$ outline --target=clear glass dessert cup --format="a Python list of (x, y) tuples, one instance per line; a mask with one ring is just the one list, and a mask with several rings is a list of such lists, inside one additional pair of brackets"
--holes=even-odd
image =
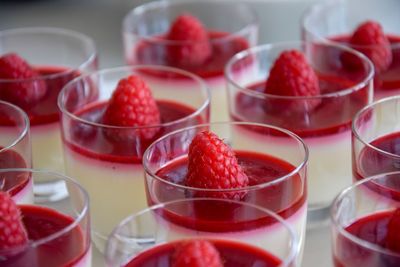
[[(31, 147), (29, 119), (24, 111), (18, 107), (10, 103), (6, 102), (0, 100), (0, 169), (15, 168), (30, 168), (32, 164), (31, 161)], [(27, 177), (15, 177), (15, 179), (5, 179), (4, 177), (0, 177), (0, 191), (7, 191), (12, 197), (14, 201), (21, 204), (24, 203), (33, 203), (33, 192), (32, 181)]]
[[(271, 211), (253, 204), (224, 199), (202, 198), (188, 198), (159, 204), (132, 215), (123, 220), (114, 230), (108, 240), (106, 250), (106, 260), (109, 267), (131, 266), (141, 266), (149, 257), (154, 265), (169, 267), (173, 248), (169, 249), (168, 245), (175, 245), (192, 240), (204, 239), (213, 243), (219, 251), (225, 266), (253, 266), (270, 261), (268, 266), (296, 266), (296, 258), (299, 252), (299, 245), (297, 236), (293, 230), (283, 218)], [(208, 206), (235, 207), (236, 214), (228, 218), (229, 214), (222, 211), (210, 214), (202, 209)], [(274, 225), (280, 231), (272, 232), (256, 225), (265, 220)], [(161, 249), (166, 248), (168, 253)]]
[[(308, 43), (319, 42), (323, 40), (345, 45), (357, 50), (371, 55), (375, 53), (379, 53), (380, 48), (376, 45), (354, 45), (349, 43), (350, 38), (357, 27), (364, 22), (371, 20), (380, 23), (390, 43), (390, 48), (392, 56), (388, 66), (384, 68), (380, 67), (376, 68), (375, 77), (374, 99), (377, 100), (386, 97), (400, 94), (400, 18), (397, 13), (400, 8), (400, 2), (396, 0), (384, 0), (386, 1), (374, 0), (357, 1), (347, 0), (338, 0), (336, 1), (320, 1), (309, 8), (304, 14), (302, 20), (302, 39)], [(362, 4), (362, 9), (359, 8)]]
[(91, 261), (90, 218), (89, 211), (89, 199), (85, 190), (76, 182), (72, 179), (61, 174), (50, 171), (17, 168), (19, 169), (0, 169), (0, 176), (4, 179), (13, 179), (16, 177), (28, 177), (33, 180), (33, 184), (47, 182), (56, 182), (62, 187), (62, 191), (67, 193), (58, 198), (55, 194), (53, 199), (36, 195), (33, 203), (25, 204), (18, 204), (21, 214), (23, 223), (28, 234), (29, 241), (26, 245), (8, 249), (0, 249), (0, 266), (5, 267), (25, 266), (34, 267), (71, 266), (76, 267), (91, 267)]
[[(231, 121), (249, 121), (268, 124), (287, 129), (301, 137), (309, 148), (309, 159), (307, 173), (308, 184), (309, 226), (318, 226), (323, 221), (328, 223), (329, 206), (334, 198), (342, 189), (351, 184), (351, 121), (356, 112), (372, 101), (372, 86), (373, 67), (370, 61), (360, 53), (342, 46), (324, 43), (315, 44), (311, 47), (301, 42), (288, 42), (286, 43), (266, 44), (243, 51), (234, 56), (227, 65), (225, 72), (228, 86), (228, 99)], [(286, 96), (274, 95), (265, 93), (266, 80), (275, 61), (283, 51), (297, 50), (302, 52), (317, 75), (320, 89), (320, 94), (313, 96)], [(357, 71), (347, 70), (346, 65), (339, 59), (345, 54), (360, 59), (360, 67)], [(278, 136), (276, 138), (284, 139)]]
[[(169, 67), (138, 65), (104, 70), (81, 76), (65, 86), (59, 97), (59, 105), (61, 112), (61, 125), (63, 137), (64, 156), (66, 167), (66, 173), (74, 177), (88, 190), (91, 200), (93, 239), (98, 248), (103, 251), (105, 240), (115, 225), (131, 213), (147, 208), (143, 175), (142, 160), (143, 153), (149, 144), (162, 135), (180, 128), (208, 122), (210, 96), (208, 88), (201, 78), (185, 71)], [(120, 80), (134, 74), (141, 77), (150, 89), (160, 111), (161, 123), (157, 125), (131, 127), (113, 126), (102, 123), (102, 115), (107, 103)], [(164, 76), (163, 80), (153, 79), (153, 73)]]
[[(95, 45), (92, 39), (85, 35), (78, 32), (60, 28), (33, 27), (0, 31), (0, 56), (11, 53), (15, 53), (27, 61), (32, 68), (40, 75), (36, 78), (24, 79), (0, 79), (1, 99), (14, 103), (26, 112), (30, 120), (30, 129), (31, 135), (33, 168), (53, 170), (64, 174), (64, 166), (60, 131), (59, 112), (57, 105), (57, 97), (63, 86), (71, 80), (80, 75), (97, 69), (97, 58)], [(37, 184), (34, 193), (51, 198), (53, 194), (58, 194), (59, 185)], [(30, 94), (22, 99), (10, 98), (11, 92), (17, 87), (29, 88)]]
[(341, 192), (334, 201), (331, 208), (331, 219), (332, 253), (335, 267), (354, 267), (358, 266), (371, 267), (394, 267), (400, 265), (400, 254), (387, 246), (389, 235), (389, 231), (399, 231), (398, 227), (390, 229), (391, 218), (395, 212), (397, 212), (400, 206), (400, 172), (391, 172), (368, 177), (355, 183)]
[[(148, 204), (152, 205), (179, 199), (198, 197), (212, 197), (234, 199), (259, 206), (270, 210), (283, 217), (293, 228), (298, 236), (302, 249), (304, 241), (307, 206), (306, 168), (308, 157), (308, 150), (302, 140), (294, 134), (286, 130), (272, 126), (254, 123), (236, 122), (223, 122), (200, 125), (179, 130), (161, 137), (149, 146), (143, 157), (143, 165), (145, 170), (147, 197)], [(204, 131), (212, 131), (217, 135), (234, 150), (239, 163), (249, 178), (249, 186), (233, 189), (206, 189), (187, 186), (184, 181), (187, 173), (188, 155), (189, 146), (196, 134)], [(209, 213), (221, 211), (221, 207), (209, 207)], [(272, 232), (275, 227), (271, 226)]]
[[(212, 93), (211, 112), (211, 121), (225, 121), (229, 120), (227, 109), (225, 86), (223, 71), (226, 62), (237, 52), (257, 44), (258, 36), (258, 21), (255, 13), (247, 4), (238, 2), (205, 0), (206, 1), (160, 1), (148, 3), (134, 8), (125, 16), (122, 28), (125, 59), (129, 65), (144, 64), (164, 65), (184, 69), (198, 75), (207, 81)], [(198, 18), (204, 25), (210, 38), (209, 42), (204, 44), (199, 41), (179, 41), (167, 40), (166, 36), (172, 24), (177, 17), (183, 14), (190, 14)], [(187, 52), (183, 60), (179, 60), (171, 56), (172, 51), (185, 51), (187, 47), (207, 45), (211, 51), (204, 60), (184, 60), (194, 56)], [(205, 49), (199, 48), (199, 53), (203, 53)]]
[(400, 96), (393, 96), (372, 103), (358, 112), (354, 118), (352, 128), (352, 154), (353, 180), (360, 180), (366, 177), (383, 173), (398, 171), (400, 170), (400, 151), (398, 145), (400, 142), (400, 127), (399, 123), (400, 115)]

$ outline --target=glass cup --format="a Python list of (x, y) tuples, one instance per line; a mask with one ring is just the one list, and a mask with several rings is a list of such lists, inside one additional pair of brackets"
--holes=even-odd
[(366, 177), (383, 173), (396, 171), (400, 170), (400, 150), (397, 144), (400, 142), (400, 127), (399, 123), (400, 115), (400, 97), (396, 96), (379, 100), (367, 106), (355, 115), (353, 122), (352, 132), (353, 176), (354, 180), (360, 180)]
[(91, 266), (91, 249), (90, 232), (89, 201), (87, 193), (80, 185), (70, 178), (54, 172), (41, 170), (25, 169), (0, 169), (0, 175), (5, 179), (12, 179), (16, 176), (27, 176), (32, 178), (34, 184), (46, 182), (56, 182), (64, 187), (62, 191), (67, 192), (67, 196), (63, 195), (59, 196), (53, 195), (53, 199), (39, 196), (35, 196), (34, 202), (29, 204), (18, 205), (21, 213), (23, 223), (28, 234), (29, 242), (24, 246), (8, 249), (0, 249), (0, 266), (5, 267), (25, 266), (34, 267), (67, 266), (75, 267), (82, 266)]
[[(200, 125), (179, 130), (164, 136), (150, 145), (143, 157), (143, 164), (145, 171), (147, 195), (147, 200), (149, 205), (193, 197), (219, 197), (223, 196), (230, 199), (236, 199), (268, 209), (283, 217), (294, 229), (298, 237), (302, 248), (304, 240), (307, 206), (306, 168), (308, 157), (308, 151), (302, 140), (292, 133), (283, 129), (272, 126), (254, 123), (229, 122)], [(231, 146), (235, 152), (239, 162), (251, 181), (249, 186), (237, 189), (226, 189), (222, 190), (198, 188), (186, 186), (184, 181), (187, 171), (187, 158), (189, 146), (196, 134), (209, 129)]]
[[(372, 97), (372, 87), (373, 67), (370, 61), (360, 53), (336, 45), (320, 43), (310, 47), (301, 42), (290, 42), (286, 43), (268, 44), (246, 50), (238, 54), (228, 63), (225, 71), (228, 85), (228, 99), (231, 121), (250, 121), (269, 124), (288, 129), (301, 137), (309, 148), (310, 154), (308, 169), (308, 197), (310, 226), (314, 225), (318, 226), (323, 221), (328, 222), (329, 206), (334, 198), (342, 189), (351, 184), (351, 121), (355, 113), (369, 103)], [(293, 49), (303, 52), (309, 63), (316, 72), (322, 93), (313, 97), (295, 96), (285, 96), (273, 95), (264, 93), (265, 83), (274, 62), (282, 52)], [(339, 58), (345, 53), (358, 58), (362, 63), (358, 71), (348, 71)]]
[(334, 263), (336, 267), (354, 267), (358, 266), (369, 267), (391, 267), (400, 266), (400, 254), (388, 246), (391, 237), (399, 230), (398, 226), (392, 227), (395, 213), (400, 211), (400, 172), (393, 172), (391, 173), (385, 173), (366, 178), (343, 190), (333, 203), (331, 210), (331, 218), (332, 250)]
[[(0, 169), (15, 168), (31, 168), (31, 148), (29, 124), (29, 119), (24, 111), (12, 104), (0, 100)], [(33, 190), (32, 181), (26, 176), (16, 177), (13, 179), (5, 179), (5, 177), (0, 176), (0, 191), (7, 191), (12, 197), (14, 201), (21, 204), (24, 203), (33, 203)]]
[(44, 94), (35, 96), (39, 99), (31, 103), (22, 103), (16, 100), (12, 100), (24, 110), (28, 114), (31, 124), (33, 163), (34, 168), (49, 169), (61, 172), (65, 171), (62, 156), (59, 122), (59, 117), (57, 105), (57, 97), (63, 86), (69, 81), (83, 73), (95, 70), (97, 68), (96, 55), (96, 49), (93, 40), (86, 36), (80, 33), (64, 29), (56, 28), (22, 28), (18, 29), (8, 30), (0, 32), (0, 55), (10, 53), (16, 53), (26, 60), (39, 74), (39, 78), (32, 80), (8, 80), (0, 79), (0, 86), (3, 91), (11, 90), (16, 86), (25, 84), (38, 87), (39, 85), (45, 88), (45, 93), (40, 90), (36, 90), (36, 94)]
[[(129, 65), (144, 64), (150, 64), (163, 65), (180, 68), (196, 74), (205, 79), (212, 91), (211, 114), (211, 121), (225, 121), (229, 120), (227, 108), (225, 85), (223, 70), (226, 63), (234, 54), (242, 50), (255, 45), (258, 39), (258, 24), (255, 12), (247, 4), (230, 1), (215, 1), (211, 0), (199, 1), (158, 1), (145, 4), (132, 9), (125, 17), (123, 23), (123, 37), (125, 60)], [(200, 42), (176, 41), (167, 40), (166, 36), (174, 20), (181, 14), (190, 14), (198, 18), (204, 25), (208, 32), (210, 39), (207, 43)], [(191, 57), (196, 57), (196, 52), (188, 53), (179, 60), (170, 55), (176, 51), (185, 51), (188, 46), (200, 46), (201, 53), (208, 49), (210, 50), (209, 54), (205, 59), (199, 60), (187, 59)], [(204, 44), (207, 48), (201, 48)]]
[[(170, 257), (176, 245), (182, 242), (195, 239), (203, 239), (211, 241), (217, 249), (226, 266), (241, 266), (248, 267), (263, 263), (267, 266), (294, 266), (299, 250), (298, 238), (292, 229), (283, 218), (271, 211), (252, 204), (225, 199), (203, 198), (188, 198), (155, 205), (123, 220), (114, 230), (108, 240), (106, 250), (106, 260), (109, 267), (132, 266), (143, 266), (146, 261), (151, 261), (154, 266), (170, 266)], [(224, 212), (224, 207), (231, 211), (235, 208), (235, 213)], [(264, 225), (274, 225), (272, 230)], [(208, 207), (214, 207), (211, 211)]]
[(336, 1), (321, 1), (308, 9), (303, 16), (302, 21), (302, 39), (310, 43), (317, 42), (322, 40), (334, 42), (345, 45), (364, 53), (368, 56), (379, 52), (379, 48), (375, 45), (353, 45), (348, 42), (350, 38), (357, 27), (364, 22), (371, 20), (379, 22), (382, 26), (384, 31), (390, 42), (390, 47), (392, 55), (388, 64), (384, 64), (378, 63), (381, 58), (378, 58), (375, 65), (375, 81), (374, 96), (375, 100), (390, 96), (398, 95), (400, 92), (400, 18), (397, 13), (400, 8), (400, 2), (396, 0), (387, 0), (383, 1), (377, 0), (340, 0)]
[[(99, 249), (103, 251), (104, 244), (108, 235), (116, 224), (133, 212), (147, 208), (146, 201), (142, 163), (142, 155), (149, 144), (160, 136), (177, 129), (197, 124), (208, 122), (210, 95), (207, 87), (201, 78), (182, 70), (161, 66), (144, 66), (138, 65), (105, 70), (82, 76), (69, 83), (60, 94), (59, 98), (66, 169), (66, 173), (76, 178), (88, 191), (91, 199), (93, 239)], [(119, 80), (133, 74), (140, 76), (150, 88), (159, 108), (162, 123), (158, 125), (133, 127), (121, 127), (102, 124), (101, 116)], [(153, 73), (163, 76), (163, 80), (153, 79)]]

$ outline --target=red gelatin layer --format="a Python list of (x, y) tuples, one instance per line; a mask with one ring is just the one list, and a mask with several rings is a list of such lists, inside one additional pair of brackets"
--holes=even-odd
[[(273, 267), (281, 265), (281, 260), (269, 253), (259, 248), (245, 244), (226, 240), (210, 240), (218, 251), (224, 264), (224, 267), (235, 267), (239, 266), (244, 267), (250, 267), (254, 266), (265, 267)], [(183, 241), (177, 241), (160, 245), (150, 249), (140, 254), (123, 267), (156, 267), (160, 266), (167, 267), (171, 266), (171, 258), (175, 251), (175, 248)]]
[[(86, 255), (90, 245), (86, 243), (86, 239), (80, 227), (76, 227), (64, 234), (52, 240), (36, 246), (28, 246), (28, 248), (20, 252), (8, 257), (4, 260), (0, 258), (0, 265), (3, 267), (19, 266), (42, 267), (52, 267), (56, 266), (65, 267), (69, 267), (73, 266), (81, 260)], [(43, 238), (51, 235), (63, 229), (74, 222), (72, 218), (49, 208), (29, 205), (20, 205), (21, 213), (24, 225), (27, 231), (30, 242), (36, 241)]]

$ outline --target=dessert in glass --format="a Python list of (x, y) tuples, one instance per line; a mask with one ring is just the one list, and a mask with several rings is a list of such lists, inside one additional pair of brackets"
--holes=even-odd
[[(185, 71), (169, 67), (138, 65), (103, 70), (79, 77), (67, 85), (59, 95), (59, 105), (61, 113), (64, 154), (66, 173), (76, 178), (89, 193), (91, 200), (93, 240), (102, 252), (106, 238), (116, 224), (133, 212), (147, 208), (142, 165), (142, 156), (148, 145), (161, 136), (176, 129), (208, 122), (210, 97), (208, 88), (201, 78)], [(153, 73), (164, 76), (164, 80), (154, 79)], [(183, 83), (176, 83), (177, 79)]]
[[(221, 266), (241, 266), (245, 267), (256, 266), (295, 266), (296, 259), (299, 247), (298, 238), (293, 230), (283, 218), (269, 210), (253, 204), (244, 202), (218, 198), (186, 198), (152, 206), (123, 220), (114, 230), (108, 240), (106, 250), (106, 260), (109, 267), (157, 266)], [(264, 225), (275, 225), (266, 230)], [(211, 211), (208, 207), (214, 207)]]
[(62, 195), (62, 199), (51, 199), (35, 196), (34, 202), (29, 204), (16, 204), (7, 192), (0, 192), (0, 203), (1, 224), (0, 235), (0, 266), (5, 267), (91, 267), (91, 252), (89, 206), (88, 195), (82, 187), (69, 177), (50, 171), (27, 169), (0, 169), (0, 175), (5, 179), (12, 179), (16, 176), (27, 176), (33, 178), (33, 183), (56, 182), (63, 185), (63, 191), (67, 192), (67, 196)]
[[(372, 97), (372, 87), (373, 67), (370, 61), (360, 53), (336, 45), (320, 43), (308, 48), (303, 42), (289, 42), (285, 43), (267, 44), (246, 50), (233, 57), (226, 67), (226, 74), (228, 86), (228, 98), (231, 120), (236, 121), (249, 121), (274, 125), (292, 131), (303, 139), (309, 149), (309, 163), (307, 172), (308, 184), (308, 200), (310, 216), (310, 221), (315, 221), (317, 226), (321, 222), (328, 219), (329, 205), (334, 198), (342, 189), (351, 184), (351, 122), (355, 113), (369, 103)], [(346, 65), (340, 61), (340, 56), (345, 53), (351, 55), (360, 60), (360, 68), (356, 71), (348, 70)], [(272, 151), (280, 148), (281, 143), (285, 143), (285, 138), (279, 134), (271, 135), (269, 137)], [(254, 147), (259, 144), (258, 139), (249, 140)], [(291, 151), (286, 151), (287, 156), (291, 156)]]
[(400, 102), (400, 96), (393, 96), (374, 102), (366, 107), (356, 114), (353, 121), (352, 132), (352, 156), (353, 176), (354, 180), (360, 180), (366, 177), (388, 172), (398, 171), (400, 167), (400, 151), (398, 145), (400, 141), (400, 126), (399, 124), (400, 114), (399, 106)]
[(358, 266), (369, 267), (391, 267), (400, 266), (400, 237), (399, 233), (400, 225), (400, 172), (392, 172), (390, 173), (384, 173), (374, 176), (366, 177), (343, 191), (335, 200), (331, 208), (332, 250), (334, 263), (336, 267), (354, 267)]
[[(0, 169), (15, 168), (31, 168), (31, 148), (29, 124), (29, 120), (25, 112), (18, 107), (10, 103), (6, 102), (0, 100)], [(28, 176), (19, 176), (15, 175), (13, 179), (7, 179), (0, 175), (0, 191), (4, 191), (9, 193), (15, 202), (28, 204), (33, 202), (33, 186), (31, 178)]]
[[(83, 73), (97, 69), (97, 62), (96, 49), (93, 41), (88, 37), (78, 32), (59, 28), (44, 28), (24, 28), (0, 31), (0, 88), (1, 92), (0, 99), (15, 104), (24, 110), (29, 117), (32, 148), (32, 163), (34, 168), (52, 170), (63, 173), (64, 169), (60, 129), (59, 112), (57, 105), (57, 97), (63, 86), (69, 81)], [(37, 183), (34, 188), (35, 194), (49, 197), (60, 192), (61, 184), (41, 184)]]
[[(358, 1), (344, 0), (337, 1), (323, 1), (314, 5), (303, 15), (302, 24), (302, 38), (309, 43), (318, 42), (322, 40), (329, 41), (348, 46), (363, 53), (370, 58), (375, 67), (375, 78), (374, 99), (378, 99), (399, 94), (400, 90), (400, 17), (397, 15), (400, 8), (400, 2), (396, 0), (389, 0), (385, 1), (375, 0)], [(352, 58), (345, 59), (353, 63), (353, 67), (357, 68), (357, 62), (354, 62)], [(359, 8), (361, 3), (362, 9)]]
[[(307, 206), (306, 167), (308, 156), (308, 151), (302, 140), (290, 132), (273, 126), (253, 123), (230, 122), (199, 125), (179, 130), (162, 137), (149, 146), (143, 157), (143, 165), (145, 170), (148, 205), (152, 205), (179, 199), (204, 197), (236, 200), (266, 208), (278, 214), (294, 229), (302, 247), (304, 240)], [(235, 207), (221, 207), (217, 205), (203, 205), (202, 209), (210, 214), (225, 213), (232, 214)], [(263, 229), (271, 234), (278, 234), (281, 228), (273, 224), (265, 224)], [(277, 142), (274, 138), (275, 134), (282, 137), (278, 147), (273, 142)]]
[[(196, 74), (205, 79), (211, 90), (212, 95), (211, 110), (211, 121), (224, 121), (229, 120), (227, 108), (225, 85), (223, 70), (226, 63), (237, 52), (255, 45), (258, 38), (258, 25), (256, 16), (253, 10), (245, 4), (228, 1), (214, 1), (210, 0), (200, 1), (188, 1), (174, 1), (166, 2), (160, 1), (148, 3), (135, 8), (126, 15), (123, 22), (123, 37), (125, 60), (129, 65), (144, 64), (150, 64), (163, 65), (180, 68)], [(159, 74), (153, 78), (164, 79)]]

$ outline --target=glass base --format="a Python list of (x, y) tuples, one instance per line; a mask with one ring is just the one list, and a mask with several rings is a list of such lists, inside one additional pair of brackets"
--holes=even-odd
[(64, 199), (68, 196), (68, 192), (66, 187), (65, 182), (60, 180), (61, 181), (35, 183), (34, 188), (33, 188), (35, 199), (36, 202), (40, 203), (57, 202)]
[(311, 228), (321, 227), (325, 226), (329, 224), (329, 217), (331, 205), (309, 205), (307, 215), (307, 229), (313, 229)]

